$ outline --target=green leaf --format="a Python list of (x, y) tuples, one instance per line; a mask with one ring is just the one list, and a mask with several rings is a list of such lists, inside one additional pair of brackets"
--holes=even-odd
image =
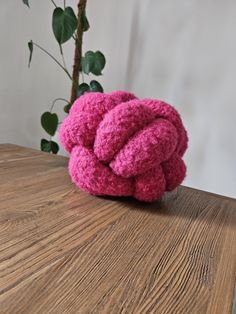
[(69, 103), (68, 104), (64, 106), (64, 111), (65, 113), (69, 113), (70, 109), (72, 105)]
[(96, 51), (94, 55), (95, 55), (95, 60), (93, 69), (92, 73), (95, 75), (102, 75), (101, 71), (102, 71), (104, 67), (106, 62), (105, 57), (100, 51)]
[(53, 154), (57, 154), (58, 150), (59, 152), (59, 147), (57, 143), (53, 141), (49, 141), (51, 142), (51, 150)]
[(53, 114), (49, 112), (46, 112), (42, 114), (41, 119), (41, 124), (44, 129), (49, 135), (53, 136), (55, 133), (57, 129), (58, 123), (58, 118), (57, 114)]
[(47, 139), (42, 139), (41, 142), (41, 150), (45, 152), (50, 152), (51, 150), (51, 145), (50, 141), (46, 140)]
[(79, 85), (77, 92), (77, 97), (79, 97), (85, 93), (86, 92), (90, 90), (89, 85), (85, 83), (83, 83)]
[(56, 39), (59, 44), (60, 45), (64, 43), (70, 39), (73, 35), (77, 27), (77, 18), (72, 8), (71, 7), (67, 7), (63, 10), (64, 9), (58, 7), (54, 9), (52, 21), (52, 26), (54, 34)]
[[(77, 97), (79, 98), (81, 96), (86, 92), (103, 92), (103, 88), (100, 83), (95, 80), (92, 80), (89, 86), (87, 83), (83, 83), (79, 85), (77, 93)], [(65, 106), (64, 109), (64, 111), (68, 113), (69, 111), (67, 106)], [(71, 105), (70, 106), (71, 108)]]
[(89, 51), (87, 52), (86, 52), (84, 57), (82, 57), (82, 71), (86, 74), (92, 73), (95, 75), (102, 75), (101, 71), (102, 71), (105, 65), (106, 61), (104, 55), (99, 51), (94, 52), (90, 51)]
[(57, 143), (53, 141), (49, 141), (45, 139), (42, 139), (41, 142), (41, 149), (42, 151), (50, 153), (51, 151), (53, 154), (57, 154), (58, 150), (59, 152), (59, 147)]
[(85, 10), (82, 11), (81, 20), (83, 32), (86, 32), (90, 27), (89, 22), (87, 18)]
[(32, 40), (28, 42), (28, 47), (30, 52), (28, 66), (29, 68), (32, 60), (33, 48), (33, 41)]
[(99, 92), (103, 93), (103, 88), (99, 82), (95, 80), (92, 80), (90, 83), (90, 91), (93, 92)]
[(22, 1), (25, 5), (29, 7), (29, 0), (22, 0)]
[(81, 62), (82, 66), (82, 70), (85, 74), (89, 74), (91, 71), (93, 67), (94, 63), (94, 53), (92, 51), (88, 51), (87, 53), (86, 51), (84, 58), (83, 56)]

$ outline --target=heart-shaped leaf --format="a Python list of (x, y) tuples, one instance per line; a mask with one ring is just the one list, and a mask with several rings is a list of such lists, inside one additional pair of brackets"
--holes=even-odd
[(57, 143), (53, 141), (49, 141), (51, 142), (51, 150), (53, 154), (57, 154), (58, 150), (59, 152), (59, 147)]
[(87, 51), (89, 52), (86, 52), (84, 57), (82, 57), (81, 63), (82, 67), (82, 71), (86, 74), (89, 74), (91, 71), (93, 67), (94, 63), (94, 53), (91, 51)]
[(102, 75), (101, 71), (102, 71), (104, 67), (106, 62), (105, 57), (100, 51), (96, 51), (98, 52), (95, 52), (94, 56), (95, 58), (94, 65), (92, 73), (95, 75)]
[(99, 82), (95, 80), (92, 80), (90, 83), (90, 91), (93, 92), (99, 92), (103, 93), (103, 88)]
[(53, 114), (49, 112), (46, 112), (42, 114), (41, 119), (41, 124), (44, 129), (49, 135), (53, 136), (55, 133), (57, 129), (58, 123), (58, 118), (57, 114), (53, 113)]
[(92, 73), (95, 75), (102, 75), (101, 71), (102, 71), (105, 65), (106, 61), (104, 55), (99, 51), (94, 52), (90, 51), (89, 51), (87, 52), (86, 52), (84, 57), (82, 57), (82, 71), (86, 74)]
[(90, 90), (89, 85), (85, 83), (83, 83), (79, 85), (77, 93), (77, 97), (79, 97), (85, 93), (86, 92)]
[(72, 8), (71, 7), (67, 7), (63, 10), (64, 9), (58, 7), (54, 9), (52, 21), (52, 26), (54, 34), (56, 39), (59, 44), (60, 45), (64, 43), (70, 39), (74, 33), (77, 27), (77, 18)]
[(33, 41), (32, 40), (28, 42), (28, 47), (30, 52), (28, 66), (29, 68), (31, 63), (33, 51)]
[(95, 80), (92, 80), (89, 85), (85, 83), (80, 84), (78, 88), (77, 96), (79, 97), (83, 95), (86, 92), (103, 92), (103, 88), (100, 83)]
[(53, 154), (57, 154), (58, 150), (59, 152), (59, 147), (57, 143), (53, 141), (49, 141), (45, 139), (42, 139), (41, 142), (41, 149), (42, 151), (50, 153), (51, 151)]
[(41, 142), (41, 150), (46, 152), (50, 152), (51, 150), (51, 146), (50, 141), (46, 140), (47, 139), (42, 139)]
[(25, 5), (29, 7), (29, 0), (22, 0)]

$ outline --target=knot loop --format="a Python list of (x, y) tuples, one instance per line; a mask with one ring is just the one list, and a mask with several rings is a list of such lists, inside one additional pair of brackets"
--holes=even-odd
[(164, 192), (174, 190), (183, 180), (186, 173), (186, 167), (182, 159), (183, 155), (187, 148), (188, 137), (180, 116), (174, 108), (163, 101), (148, 99), (139, 100), (132, 93), (116, 91), (110, 94), (94, 93), (87, 93), (77, 99), (71, 108), (69, 115), (64, 120), (60, 129), (60, 140), (65, 149), (70, 153), (69, 172), (74, 183), (83, 190), (95, 195), (132, 196), (140, 200), (149, 201), (160, 199)]

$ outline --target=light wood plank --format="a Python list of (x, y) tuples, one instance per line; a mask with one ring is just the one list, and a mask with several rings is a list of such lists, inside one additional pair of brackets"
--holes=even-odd
[(0, 176), (1, 180), (0, 207), (0, 313), (170, 313), (210, 313), (215, 314), (232, 313), (236, 263), (236, 201), (228, 198), (184, 187), (179, 188), (177, 192), (168, 195), (161, 201), (150, 204), (141, 203), (129, 198), (118, 199), (94, 197), (82, 192), (73, 186), (67, 173), (67, 159), (12, 145), (0, 145)]

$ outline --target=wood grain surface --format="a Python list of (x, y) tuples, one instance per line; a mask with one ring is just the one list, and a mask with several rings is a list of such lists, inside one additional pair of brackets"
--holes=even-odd
[(67, 172), (68, 159), (13, 145), (5, 144), (0, 147), (0, 313), (122, 313), (198, 313), (227, 314), (232, 312), (235, 279), (236, 261), (236, 200), (184, 187), (180, 187), (176, 192), (168, 195), (161, 201), (150, 204), (141, 203), (129, 198), (122, 199), (94, 197), (82, 192), (73, 186)]

